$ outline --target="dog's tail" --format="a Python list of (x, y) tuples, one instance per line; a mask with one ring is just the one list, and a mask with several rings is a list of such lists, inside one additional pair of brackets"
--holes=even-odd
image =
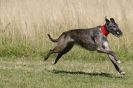
[(53, 39), (50, 34), (47, 34), (49, 38), (52, 42), (58, 42), (58, 39)]

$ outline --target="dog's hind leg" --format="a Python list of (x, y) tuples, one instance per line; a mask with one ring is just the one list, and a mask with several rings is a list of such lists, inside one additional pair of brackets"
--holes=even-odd
[(46, 61), (53, 52), (54, 51), (50, 50), (46, 57), (45, 56), (44, 61)]
[(54, 53), (58, 53), (59, 51), (58, 50), (58, 46), (54, 47), (56, 48), (50, 50), (46, 57), (44, 59), (45, 62), (49, 57), (50, 55)]
[(58, 54), (55, 60), (52, 64), (56, 64), (61, 57), (65, 54), (71, 50), (74, 44), (72, 43), (68, 43)]
[(61, 58), (63, 54), (61, 53), (59, 53), (56, 58), (54, 62), (52, 62), (53, 65), (57, 63), (57, 61)]

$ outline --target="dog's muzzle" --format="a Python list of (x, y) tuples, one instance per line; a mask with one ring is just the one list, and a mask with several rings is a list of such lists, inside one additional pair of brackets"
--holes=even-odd
[(115, 36), (117, 37), (121, 37), (122, 35), (122, 31), (118, 30), (117, 32), (116, 30)]

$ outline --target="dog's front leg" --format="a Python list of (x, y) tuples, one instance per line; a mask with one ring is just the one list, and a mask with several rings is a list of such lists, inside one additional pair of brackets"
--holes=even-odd
[(98, 52), (107, 54), (109, 57), (109, 58), (113, 64), (115, 68), (121, 75), (125, 74), (126, 73), (122, 71), (118, 65), (118, 61), (116, 56), (114, 52), (112, 51), (111, 50), (108, 45), (108, 43), (105, 37), (104, 39), (102, 38), (100, 38), (96, 40), (98, 41), (96, 42), (98, 47), (97, 46), (97, 50)]
[(121, 61), (117, 59), (117, 57), (115, 53), (109, 49), (99, 48), (96, 50), (100, 53), (105, 53), (109, 55), (109, 57), (114, 59), (117, 63), (121, 63)]
[(110, 57), (114, 58), (117, 63), (120, 63), (120, 60), (118, 60), (116, 54), (110, 49), (107, 38), (103, 36), (100, 36), (96, 38), (95, 41), (97, 45), (97, 52), (102, 53), (104, 53), (110, 55), (109, 57)]
[(122, 71), (118, 65), (118, 62), (116, 62), (115, 57), (109, 54), (108, 55), (111, 61), (115, 67), (118, 72), (122, 75), (126, 74), (125, 73), (125, 72)]
[(124, 75), (126, 73), (122, 71), (118, 65), (118, 62), (114, 53), (113, 52), (102, 48), (98, 48), (97, 51), (101, 53), (105, 53), (108, 54), (109, 58), (113, 64), (116, 70), (122, 75)]

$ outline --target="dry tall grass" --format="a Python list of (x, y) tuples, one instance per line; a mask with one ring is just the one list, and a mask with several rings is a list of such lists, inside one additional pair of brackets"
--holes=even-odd
[(132, 29), (133, 27), (133, 22), (132, 24), (133, 18), (133, 9), (132, 11), (133, 5), (133, 0), (0, 0), (0, 45), (4, 46), (6, 45), (11, 47), (17, 44), (17, 45), (21, 43), (21, 44), (30, 45), (34, 48), (40, 49), (44, 49), (49, 46), (50, 43), (47, 41), (49, 41), (46, 34), (49, 33), (55, 37), (59, 36), (59, 34), (66, 30), (68, 30), (74, 28), (87, 28), (96, 26), (104, 23), (104, 17), (106, 16), (110, 17), (114, 17), (118, 23), (120, 27), (124, 33), (124, 35), (120, 40), (111, 36), (109, 36), (110, 43), (113, 45), (113, 48), (121, 49), (122, 48), (126, 49), (132, 47), (133, 43), (132, 35), (133, 31)]

